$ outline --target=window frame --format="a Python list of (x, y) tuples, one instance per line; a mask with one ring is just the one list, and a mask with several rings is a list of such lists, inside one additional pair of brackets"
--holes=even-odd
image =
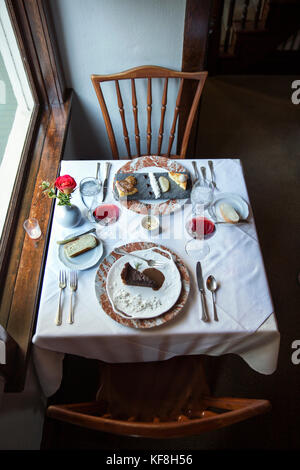
[[(5, 392), (18, 392), (23, 391), (31, 346), (31, 339), (35, 323), (53, 210), (53, 202), (49, 199), (41, 200), (40, 179), (54, 179), (58, 173), (71, 112), (72, 94), (66, 87), (57, 51), (46, 0), (5, 0), (30, 86), (35, 105), (18, 169), (2, 234), (0, 245), (0, 324), (18, 345), (18, 351), (14, 368), (15, 373), (7, 383)], [(44, 237), (34, 246), (23, 229), (23, 221), (30, 216), (39, 218)], [(3, 371), (0, 364), (0, 376)]]
[(32, 88), (29, 82), (22, 58), (15, 35), (8, 10), (5, 1), (0, 6), (0, 51), (2, 55), (9, 79), (10, 80), (17, 103), (16, 111), (1, 164), (1, 173), (4, 172), (3, 177), (4, 180), (1, 185), (1, 199), (5, 199), (1, 205), (1, 216), (0, 238), (2, 234), (2, 222), (4, 222), (9, 208), (9, 204), (17, 173), (18, 167), (22, 163), (24, 143), (26, 143), (27, 135), (30, 131), (34, 114), (35, 108), (38, 104), (32, 92)]

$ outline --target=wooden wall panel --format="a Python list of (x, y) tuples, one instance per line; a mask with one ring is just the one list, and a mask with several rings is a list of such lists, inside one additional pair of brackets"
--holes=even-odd
[[(208, 40), (209, 24), (212, 4), (212, 0), (186, 0), (185, 25), (183, 42), (182, 71), (189, 72), (193, 72), (206, 70), (206, 56)], [(188, 111), (190, 108), (195, 92), (197, 84), (188, 83), (184, 85), (182, 101), (186, 105), (182, 110), (179, 120), (178, 130), (177, 153), (179, 153), (183, 137), (185, 123), (187, 119)], [(193, 157), (195, 152), (195, 148), (197, 136), (198, 118), (197, 120), (198, 112), (191, 132), (187, 154), (187, 158)]]

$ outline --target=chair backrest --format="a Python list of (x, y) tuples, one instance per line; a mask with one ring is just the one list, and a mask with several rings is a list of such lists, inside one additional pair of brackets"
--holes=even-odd
[[(188, 116), (182, 140), (180, 155), (181, 158), (185, 158), (188, 142), (194, 119), (207, 75), (205, 71), (192, 73), (180, 72), (165, 68), (156, 66), (142, 66), (119, 73), (111, 75), (92, 75), (91, 78), (102, 112), (108, 135), (114, 160), (119, 158), (119, 153), (114, 131), (106, 103), (101, 86), (102, 82), (114, 81), (116, 90), (116, 101), (119, 108), (125, 143), (129, 159), (132, 157), (128, 128), (126, 123), (124, 106), (119, 83), (120, 80), (131, 80), (131, 94), (136, 150), (135, 158), (141, 156), (141, 144), (138, 113), (138, 106), (136, 88), (136, 79), (147, 79), (147, 155), (161, 155), (162, 145), (164, 134), (165, 116), (167, 104), (168, 84), (170, 79), (179, 79), (179, 85), (167, 149), (163, 156), (170, 157), (175, 136), (176, 126), (181, 107), (181, 99), (185, 80), (195, 80), (198, 82), (193, 101)], [(161, 104), (161, 112), (157, 143), (157, 151), (151, 152), (152, 138), (152, 80), (156, 78), (164, 79), (164, 83)]]
[(216, 398), (208, 395), (209, 391), (201, 362), (198, 356), (187, 356), (154, 363), (120, 364), (101, 364), (101, 383), (97, 396), (97, 400), (92, 402), (62, 405), (50, 405), (47, 410), (47, 415), (52, 418), (87, 428), (122, 435), (156, 438), (182, 437), (192, 435), (197, 435), (207, 431), (227, 426), (265, 412), (271, 408), (270, 403), (266, 400), (234, 398)]

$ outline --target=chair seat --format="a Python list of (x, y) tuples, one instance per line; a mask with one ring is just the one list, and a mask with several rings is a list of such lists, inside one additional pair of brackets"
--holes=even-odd
[(269, 401), (265, 400), (238, 398), (218, 398), (210, 396), (201, 361), (198, 356), (187, 356), (154, 363), (118, 364), (107, 364), (101, 363), (100, 372), (100, 384), (95, 401), (85, 403), (52, 405), (47, 408), (47, 415), (51, 418), (91, 429), (115, 434), (153, 438), (165, 438), (197, 435), (215, 429), (230, 425), (268, 411), (271, 407)]

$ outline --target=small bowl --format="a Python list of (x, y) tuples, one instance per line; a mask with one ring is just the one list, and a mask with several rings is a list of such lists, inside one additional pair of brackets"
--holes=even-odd
[(157, 217), (150, 215), (146, 215), (148, 216), (144, 216), (141, 221), (141, 226), (144, 231), (145, 232), (152, 235), (157, 235), (159, 232), (160, 226), (159, 221)]

